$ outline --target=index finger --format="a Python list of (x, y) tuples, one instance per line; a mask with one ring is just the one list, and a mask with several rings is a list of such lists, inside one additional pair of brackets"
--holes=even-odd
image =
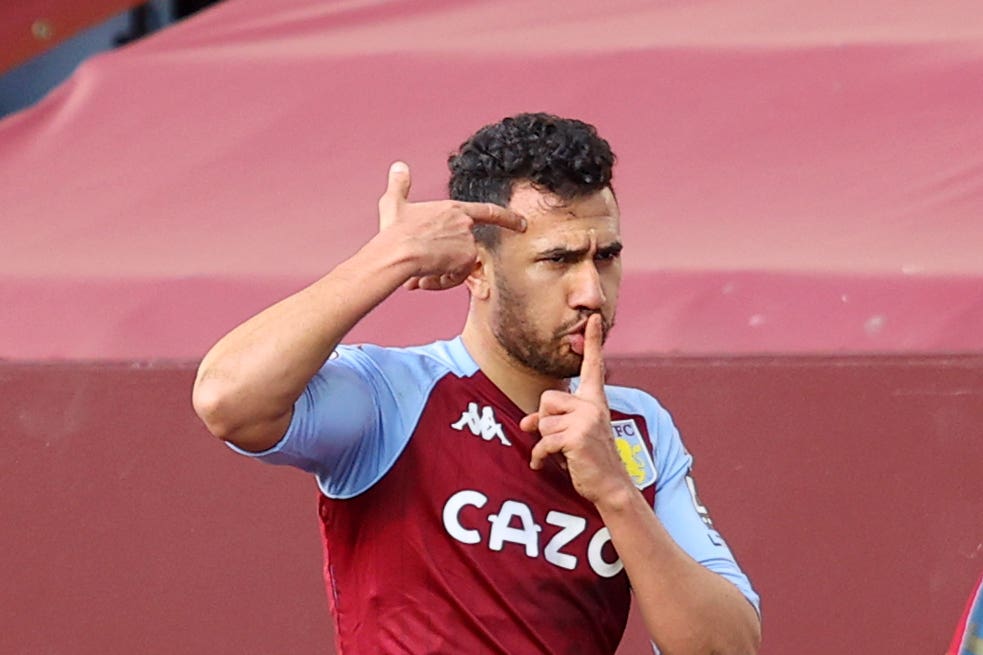
[(603, 336), (602, 331), (602, 319), (600, 314), (593, 314), (588, 319), (584, 333), (584, 350), (580, 374), (580, 383), (575, 395), (587, 398), (606, 400), (604, 393), (604, 367), (602, 351)]
[(461, 202), (460, 209), (477, 223), (498, 225), (516, 231), (523, 232), (526, 228), (526, 221), (524, 217), (510, 209), (491, 203), (483, 203)]

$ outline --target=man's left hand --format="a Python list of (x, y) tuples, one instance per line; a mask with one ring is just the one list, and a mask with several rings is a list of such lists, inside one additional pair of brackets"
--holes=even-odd
[(535, 470), (541, 469), (548, 457), (555, 455), (563, 458), (575, 488), (583, 497), (595, 503), (602, 499), (634, 487), (617, 452), (612, 435), (609, 410), (604, 390), (604, 366), (602, 352), (602, 319), (598, 313), (589, 317), (585, 330), (584, 351), (578, 389), (573, 393), (549, 389), (541, 395), (538, 411), (523, 417), (519, 427), (528, 432), (540, 431), (541, 439), (533, 448), (530, 466)]

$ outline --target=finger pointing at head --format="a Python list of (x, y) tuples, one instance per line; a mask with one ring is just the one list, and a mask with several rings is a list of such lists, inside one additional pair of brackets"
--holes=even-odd
[(462, 210), (476, 223), (491, 224), (521, 232), (526, 230), (526, 221), (523, 216), (507, 208), (491, 203), (475, 203), (465, 202), (460, 204)]
[(575, 395), (586, 398), (605, 400), (604, 389), (604, 367), (602, 349), (603, 340), (602, 319), (599, 314), (594, 314), (589, 317), (585, 328), (584, 339), (584, 350), (580, 374), (580, 383)]

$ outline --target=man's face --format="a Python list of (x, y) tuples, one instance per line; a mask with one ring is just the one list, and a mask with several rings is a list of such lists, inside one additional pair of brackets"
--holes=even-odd
[(491, 327), (494, 335), (509, 356), (526, 367), (553, 378), (568, 378), (579, 374), (583, 352), (583, 335), (587, 317), (597, 312), (603, 317), (604, 337), (613, 325), (621, 278), (619, 211), (612, 192), (607, 189), (577, 200), (562, 201), (527, 184), (515, 186), (509, 206), (526, 217), (528, 226), (524, 233), (513, 233), (502, 229), (501, 240), (492, 258), (494, 278), (491, 299)]

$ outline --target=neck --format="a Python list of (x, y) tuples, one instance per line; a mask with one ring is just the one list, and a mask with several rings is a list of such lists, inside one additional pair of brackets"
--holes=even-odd
[(538, 410), (542, 393), (551, 389), (567, 389), (568, 381), (543, 375), (527, 367), (510, 356), (492, 333), (488, 323), (474, 318), (473, 314), (469, 314), (462, 335), (462, 340), (469, 353), (486, 377), (514, 403), (525, 412), (530, 413)]

